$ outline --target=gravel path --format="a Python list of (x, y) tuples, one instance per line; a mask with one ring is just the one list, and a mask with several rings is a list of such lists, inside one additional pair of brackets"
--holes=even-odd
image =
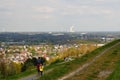
[[(37, 73), (35, 74), (29, 75), (29, 76), (18, 79), (19, 80), (35, 80), (39, 78), (41, 76), (37, 74)], [(51, 69), (46, 71), (43, 73), (43, 74), (51, 72), (53, 69)]]

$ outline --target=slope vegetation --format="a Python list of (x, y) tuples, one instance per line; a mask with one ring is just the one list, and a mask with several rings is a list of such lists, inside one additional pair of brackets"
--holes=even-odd
[[(100, 56), (101, 57), (97, 57), (97, 59), (86, 68), (77, 73), (73, 76), (66, 79), (64, 80), (106, 80), (107, 78), (107, 76), (108, 78), (110, 74), (113, 73), (112, 75), (114, 75), (115, 72), (113, 71), (115, 71), (117, 66), (118, 66), (117, 63), (120, 59), (120, 44), (118, 44), (114, 46), (109, 49), (108, 49), (104, 52), (105, 53)], [(111, 75), (110, 78), (107, 80), (111, 80), (109, 79), (114, 80), (120, 80), (118, 79), (111, 79), (115, 76), (112, 77)], [(120, 76), (120, 75), (118, 75), (115, 77), (119, 76)]]
[[(120, 60), (119, 58), (120, 56), (120, 40), (115, 40), (117, 41), (114, 41), (100, 48), (99, 48), (88, 54), (87, 54), (80, 58), (78, 58), (70, 62), (66, 62), (66, 63), (50, 65), (48, 69), (53, 68), (53, 71), (49, 72), (51, 73), (45, 74), (43, 74), (45, 75), (39, 78), (42, 80), (104, 80), (108, 79), (109, 80), (113, 77), (109, 76), (112, 75), (114, 78), (114, 73), (118, 73), (116, 71), (120, 68), (116, 66), (119, 66), (117, 62)], [(118, 77), (120, 76), (120, 75), (115, 75)], [(118, 80), (116, 79), (111, 79), (114, 80)]]

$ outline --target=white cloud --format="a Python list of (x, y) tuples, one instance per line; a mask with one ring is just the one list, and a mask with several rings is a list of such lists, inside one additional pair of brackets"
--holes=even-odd
[(42, 14), (38, 15), (33, 15), (32, 18), (35, 19), (53, 19), (54, 17), (54, 16)]
[(94, 0), (100, 2), (104, 2), (106, 0)]
[(108, 9), (102, 8), (95, 6), (82, 5), (80, 6), (68, 6), (63, 10), (62, 15), (106, 15), (107, 13), (107, 15), (112, 13), (112, 10)]
[(17, 4), (16, 5), (16, 0), (0, 0), (0, 7), (8, 8), (12, 8), (16, 6)]
[(10, 16), (12, 16), (13, 15), (13, 11), (17, 5), (16, 2), (16, 0), (0, 0), (0, 17), (4, 18)]
[(120, 2), (120, 0), (94, 0), (97, 2), (109, 3), (110, 2)]
[(50, 13), (54, 12), (54, 8), (46, 6), (34, 6), (33, 9), (38, 12), (43, 13)]
[(0, 12), (0, 16), (10, 16), (14, 14), (11, 12)]
[(54, 3), (58, 3), (59, 0), (47, 0), (50, 2)]

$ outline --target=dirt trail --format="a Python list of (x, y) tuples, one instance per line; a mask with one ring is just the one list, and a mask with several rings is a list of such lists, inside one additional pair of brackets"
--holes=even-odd
[[(29, 75), (29, 76), (18, 79), (19, 80), (35, 80), (39, 78), (41, 76), (37, 74), (37, 73), (35, 74)], [(45, 71), (44, 74), (47, 73), (51, 72), (53, 69), (52, 69)]]
[(76, 74), (86, 68), (94, 62), (96, 61), (96, 59), (100, 57), (105, 53), (111, 49), (119, 44), (120, 44), (120, 42), (116, 44), (109, 48), (108, 48), (102, 52), (91, 61), (86, 63), (83, 65), (81, 66), (83, 67), (80, 67), (74, 71), (70, 73), (69, 74), (62, 77), (57, 80), (64, 80), (75, 75)]

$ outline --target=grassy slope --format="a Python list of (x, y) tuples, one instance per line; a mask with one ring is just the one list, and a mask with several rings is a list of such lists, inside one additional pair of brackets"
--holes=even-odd
[[(113, 45), (117, 43), (118, 42), (120, 42), (120, 40), (118, 40), (113, 42), (109, 44), (108, 44), (103, 47), (97, 49), (89, 54), (83, 56), (83, 57), (75, 59), (74, 61), (61, 64), (52, 64), (44, 68), (46, 69), (44, 70), (53, 69), (53, 71), (46, 74), (42, 77), (41, 76), (41, 80), (53, 80), (57, 79), (57, 78), (62, 76), (70, 72), (75, 70), (75, 69), (79, 67), (86, 62), (90, 61), (91, 59), (102, 51), (106, 49), (107, 48), (108, 48)], [(12, 76), (5, 79), (6, 80), (17, 80), (19, 78), (27, 76), (31, 74), (33, 74), (37, 71), (35, 70), (31, 70), (33, 71), (27, 71), (23, 73)]]
[[(116, 64), (120, 59), (120, 44), (116, 46), (108, 51), (103, 55), (100, 57), (92, 64), (86, 69), (82, 71), (76, 75), (71, 78), (65, 80), (105, 80), (109, 75), (110, 74), (114, 71), (116, 66), (118, 66)], [(117, 79), (111, 79), (114, 80), (119, 80)], [(118, 75), (120, 76), (119, 73)], [(110, 80), (109, 78), (108, 80)]]
[(120, 59), (117, 63), (117, 65), (114, 71), (113, 72), (106, 80), (120, 80)]
[[(32, 70), (23, 72), (23, 73), (18, 74), (4, 78), (4, 79), (2, 77), (2, 80), (16, 80), (19, 78), (29, 76), (27, 75), (35, 74), (36, 73), (36, 69), (34, 69)], [(0, 78), (0, 80), (1, 80), (1, 79)]]
[[(90, 61), (91, 60), (98, 54), (103, 51), (107, 48), (108, 48), (119, 42), (120, 42), (120, 40), (116, 40), (118, 41), (115, 41), (104, 46), (100, 48), (99, 48), (92, 52), (83, 56), (83, 57), (75, 59), (74, 61), (69, 62), (61, 64), (51, 65), (51, 68), (54, 67), (53, 71), (47, 74), (46, 74), (39, 79), (43, 80), (56, 80), (57, 78), (67, 74), (71, 72), (72, 71), (73, 71), (77, 68), (81, 66), (83, 65), (81, 64), (83, 64)], [(91, 75), (87, 75), (88, 77), (86, 78), (89, 80), (93, 79), (90, 77), (94, 75), (89, 74)], [(102, 65), (108, 65), (106, 63), (107, 63), (110, 61), (107, 62), (107, 58), (105, 63), (106, 64), (102, 63)], [(97, 72), (92, 72), (95, 74), (98, 74), (98, 70)], [(87, 79), (82, 79), (82, 80), (86, 80)], [(111, 56), (110, 56), (111, 58), (113, 57)], [(93, 70), (94, 71), (94, 67)], [(69, 78), (68, 80), (70, 80)], [(114, 53), (114, 50), (113, 51)]]

